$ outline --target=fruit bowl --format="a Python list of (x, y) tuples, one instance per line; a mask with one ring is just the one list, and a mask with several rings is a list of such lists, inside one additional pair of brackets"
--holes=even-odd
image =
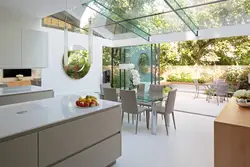
[(88, 96), (84, 97), (80, 97), (76, 102), (76, 106), (80, 108), (86, 108), (99, 106), (99, 104), (96, 97), (92, 96)]

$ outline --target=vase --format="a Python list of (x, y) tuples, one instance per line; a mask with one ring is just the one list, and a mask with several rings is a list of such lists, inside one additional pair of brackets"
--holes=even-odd
[(236, 99), (237, 104), (242, 107), (246, 108), (250, 108), (250, 99)]
[(137, 88), (132, 89), (134, 90), (137, 95)]

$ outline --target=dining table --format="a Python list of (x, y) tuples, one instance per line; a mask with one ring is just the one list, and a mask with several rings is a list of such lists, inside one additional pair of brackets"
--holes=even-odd
[[(152, 113), (151, 116), (151, 133), (154, 135), (158, 134), (157, 133), (157, 117), (156, 104), (159, 102), (163, 101), (167, 99), (168, 95), (167, 93), (163, 93), (161, 96), (157, 95), (153, 95), (152, 97), (149, 92), (145, 92), (143, 93), (136, 93), (136, 98), (138, 103), (147, 103), (151, 104)], [(117, 92), (117, 96), (120, 96), (120, 91), (124, 89), (117, 89), (116, 94)], [(99, 92), (94, 92), (96, 93), (101, 97), (105, 96)]]

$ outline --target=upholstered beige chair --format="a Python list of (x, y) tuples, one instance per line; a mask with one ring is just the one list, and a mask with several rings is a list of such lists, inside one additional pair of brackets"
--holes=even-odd
[(104, 100), (114, 101), (117, 102), (118, 101), (117, 92), (116, 94), (116, 89), (114, 88), (103, 88), (104, 98)]
[(168, 121), (167, 123), (168, 119), (167, 120), (168, 116), (168, 115), (172, 114), (172, 116), (174, 124), (174, 128), (176, 129), (176, 125), (175, 121), (174, 110), (175, 102), (177, 90), (175, 89), (173, 90), (168, 93), (168, 97), (165, 103), (165, 107), (162, 107), (156, 106), (156, 110), (157, 114), (160, 114), (164, 116), (166, 131), (168, 135)]
[[(131, 114), (136, 116), (136, 127), (135, 134), (137, 134), (138, 126), (139, 115), (143, 112), (147, 110), (147, 108), (141, 107), (137, 105), (137, 102), (136, 95), (135, 91), (123, 90), (120, 91), (120, 95), (122, 106), (122, 119), (125, 113)], [(148, 125), (147, 126), (148, 128)]]

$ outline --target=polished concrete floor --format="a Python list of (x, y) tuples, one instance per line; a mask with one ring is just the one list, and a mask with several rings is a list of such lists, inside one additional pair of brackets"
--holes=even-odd
[(175, 132), (172, 121), (171, 119), (170, 124), (170, 133), (168, 137), (166, 133), (164, 123), (159, 115), (158, 124), (157, 135), (151, 135), (150, 131), (146, 129), (145, 116), (143, 119), (139, 124), (138, 133), (139, 134), (135, 135), (135, 125), (127, 122), (127, 115), (125, 115), (124, 119), (122, 139), (123, 146), (122, 157), (117, 160), (117, 164), (113, 167), (213, 167), (213, 161), (214, 163), (213, 154), (213, 122), (216, 118), (196, 115), (178, 112), (176, 112), (176, 119), (177, 129)]
[(200, 94), (198, 98), (194, 99), (194, 93), (192, 93), (178, 92), (176, 97), (175, 110), (194, 113), (196, 114), (200, 114), (210, 116), (217, 117), (218, 115), (226, 104), (228, 102), (226, 101), (223, 102), (218, 104), (217, 106), (217, 101), (215, 97), (214, 97), (211, 99), (209, 104), (206, 100), (206, 95), (204, 94)]

